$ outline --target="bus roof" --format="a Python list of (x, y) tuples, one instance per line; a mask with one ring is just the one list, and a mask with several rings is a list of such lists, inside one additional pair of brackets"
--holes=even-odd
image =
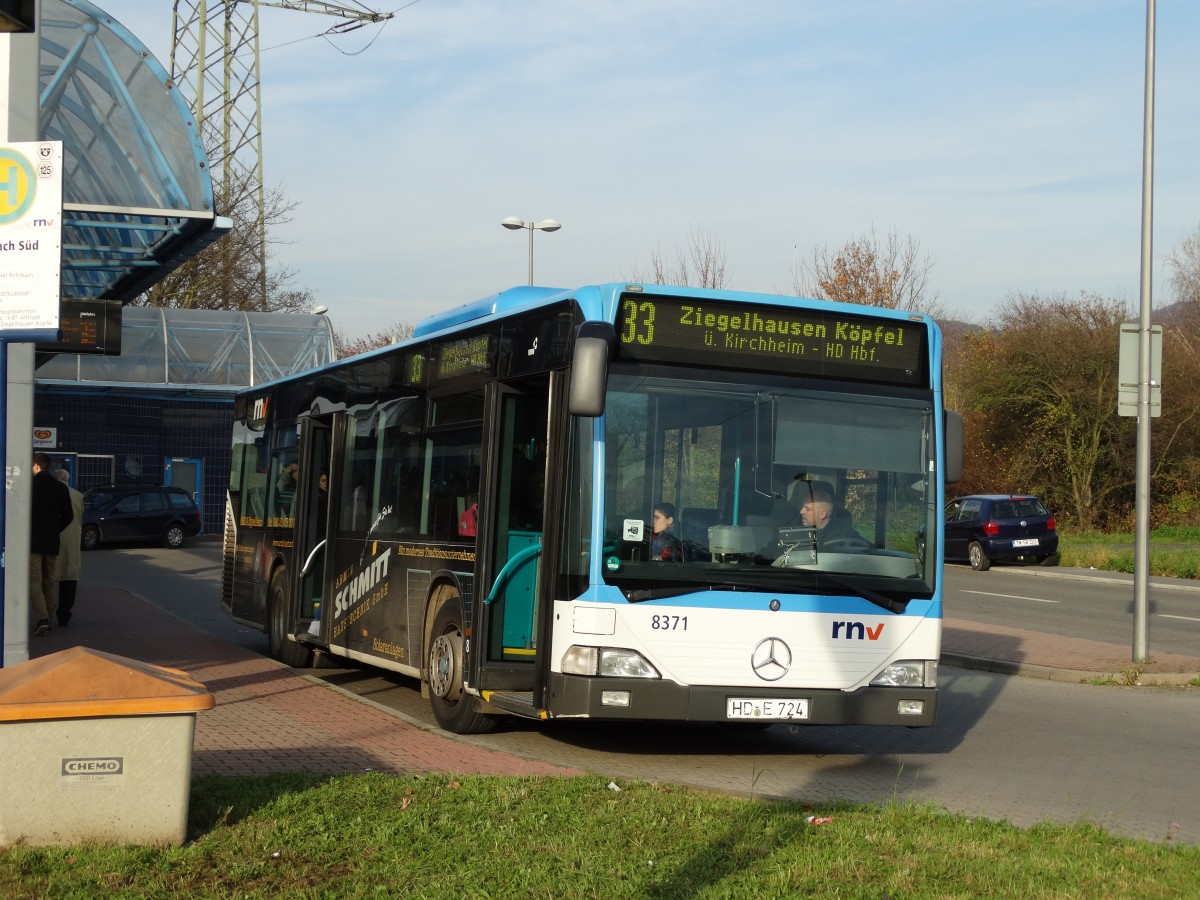
[[(849, 313), (887, 318), (922, 320), (932, 326), (938, 341), (940, 336), (936, 323), (927, 315), (891, 309), (864, 307), (832, 301), (733, 290), (647, 284), (622, 281), (587, 285), (574, 288), (534, 286), (515, 286), (450, 310), (426, 317), (414, 326), (412, 337), (399, 343), (404, 344), (444, 334), (464, 325), (494, 317), (503, 317), (530, 308), (542, 306), (560, 299), (572, 299), (581, 305), (585, 316), (606, 316), (605, 307), (626, 291), (724, 300), (761, 301), (769, 304), (798, 299), (822, 307), (844, 310)], [(254, 393), (274, 384), (308, 376), (322, 370), (339, 368), (352, 360), (359, 360), (390, 352), (398, 345), (390, 345), (326, 363), (307, 372), (279, 378), (244, 389), (244, 393)]]
[(508, 312), (530, 303), (540, 302), (570, 289), (528, 286), (511, 288), (442, 313), (437, 313), (422, 320), (414, 328), (412, 337), (421, 337), (479, 319)]

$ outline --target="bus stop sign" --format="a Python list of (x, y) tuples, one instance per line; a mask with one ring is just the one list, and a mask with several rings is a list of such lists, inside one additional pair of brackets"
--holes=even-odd
[[(1134, 417), (1138, 415), (1140, 328), (1139, 323), (1122, 323), (1120, 331), (1118, 412), (1120, 416)], [(1156, 325), (1151, 327), (1151, 371), (1150, 378), (1151, 392), (1150, 397), (1151, 417), (1161, 416), (1161, 371), (1162, 349), (1162, 326)]]

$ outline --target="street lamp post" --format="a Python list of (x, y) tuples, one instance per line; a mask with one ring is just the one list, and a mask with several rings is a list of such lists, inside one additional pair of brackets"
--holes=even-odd
[(533, 286), (533, 234), (534, 230), (549, 232), (557, 231), (562, 227), (558, 221), (549, 218), (536, 222), (526, 222), (514, 216), (510, 216), (502, 220), (501, 225), (509, 230), (525, 229), (529, 232), (528, 255), (528, 285)]

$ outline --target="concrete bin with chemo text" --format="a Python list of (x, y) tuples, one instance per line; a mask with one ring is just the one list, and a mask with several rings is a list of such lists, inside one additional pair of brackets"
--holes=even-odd
[(183, 844), (186, 836), (196, 712), (213, 708), (213, 694), (182, 672), (80, 647), (76, 647), (0, 670), (0, 757), (6, 773), (0, 783), (0, 847), (20, 843), (28, 845), (71, 845), (90, 843)]

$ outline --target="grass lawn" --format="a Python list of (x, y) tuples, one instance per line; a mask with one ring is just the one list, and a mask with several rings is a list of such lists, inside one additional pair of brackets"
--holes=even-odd
[(1200, 848), (1114, 838), (1094, 826), (1039, 826), (1028, 829), (947, 814), (930, 806), (818, 807), (707, 794), (680, 787), (634, 782), (615, 784), (602, 778), (406, 777), (368, 774), (332, 778), (298, 775), (253, 779), (203, 777), (194, 783), (190, 812), (190, 842), (183, 848), (108, 847), (16, 848), (0, 851), (0, 896), (11, 898), (175, 897), (640, 898), (886, 897), (1161, 898), (1196, 895)]
[[(1064, 566), (1134, 573), (1134, 535), (1130, 533), (1105, 534), (1092, 532), (1076, 533), (1060, 531), (1060, 564)], [(1152, 531), (1149, 536), (1150, 552), (1150, 574), (1155, 576), (1194, 579), (1200, 578), (1200, 528), (1186, 527), (1164, 527)]]

